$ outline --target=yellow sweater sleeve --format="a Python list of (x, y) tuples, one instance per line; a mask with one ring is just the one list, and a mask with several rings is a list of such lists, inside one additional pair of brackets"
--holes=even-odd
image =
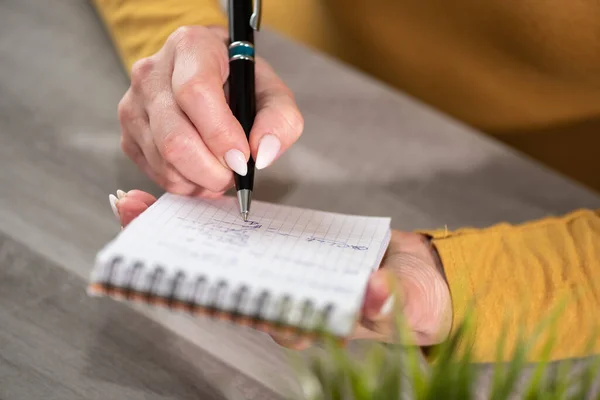
[[(454, 312), (453, 331), (464, 318), (468, 306), (473, 313), (473, 339), (470, 344), (476, 362), (494, 362), (503, 326), (507, 328), (505, 338), (507, 346), (503, 358), (510, 357), (521, 327), (526, 336), (532, 334), (541, 321), (562, 303), (557, 324), (553, 325), (554, 346), (550, 355), (552, 360), (586, 356), (585, 351), (600, 318), (600, 210), (577, 210), (563, 216), (547, 218), (519, 225), (501, 224), (484, 229), (465, 228), (452, 232), (441, 230), (429, 232), (442, 260), (451, 291)], [(528, 358), (533, 361), (539, 358), (541, 348), (548, 336), (544, 333)], [(592, 352), (600, 354), (600, 336), (596, 336)]]
[(172, 0), (168, 2), (161, 0), (93, 0), (93, 3), (109, 33), (120, 57), (128, 73), (134, 62), (157, 52), (163, 45), (170, 34), (180, 26), (199, 25), (226, 25), (226, 17), (219, 6), (218, 0)]

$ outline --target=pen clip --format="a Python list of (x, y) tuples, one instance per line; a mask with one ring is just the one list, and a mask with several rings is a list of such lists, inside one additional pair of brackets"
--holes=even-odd
[(259, 31), (261, 20), (261, 0), (254, 0), (253, 14), (251, 16), (250, 21), (250, 25), (255, 31)]

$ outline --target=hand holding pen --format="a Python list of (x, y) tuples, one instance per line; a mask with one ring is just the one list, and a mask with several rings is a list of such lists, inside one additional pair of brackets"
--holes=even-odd
[(256, 170), (269, 165), (298, 139), (303, 129), (303, 120), (290, 91), (265, 61), (255, 56), (256, 116), (248, 139), (245, 131), (230, 109), (223, 87), (229, 76), (228, 33), (225, 27), (192, 26), (179, 28), (171, 34), (162, 48), (152, 56), (136, 61), (131, 72), (131, 84), (119, 105), (118, 114), (122, 133), (121, 142), (124, 152), (146, 175), (168, 192), (185, 195), (215, 198), (234, 186), (234, 172), (242, 176), (247, 174), (250, 155), (255, 161)]

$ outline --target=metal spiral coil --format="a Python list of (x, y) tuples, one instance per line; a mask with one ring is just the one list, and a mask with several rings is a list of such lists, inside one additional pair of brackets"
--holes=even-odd
[[(158, 290), (162, 281), (166, 276), (166, 270), (161, 266), (152, 266), (149, 274), (147, 265), (140, 261), (134, 262), (129, 270), (124, 284), (117, 284), (116, 279), (117, 273), (123, 262), (123, 258), (115, 257), (109, 264), (102, 285), (105, 289), (107, 295), (113, 295), (120, 292), (127, 300), (133, 300), (134, 296), (142, 299), (147, 304), (165, 303), (169, 309), (182, 308), (190, 314), (194, 314), (199, 310), (205, 310), (212, 318), (219, 312), (228, 314), (232, 322), (244, 318), (250, 319), (251, 326), (256, 327), (260, 324), (269, 320), (265, 312), (274, 302), (277, 306), (277, 317), (270, 323), (276, 328), (293, 327), (288, 319), (293, 298), (288, 294), (284, 295), (277, 299), (267, 290), (261, 290), (256, 298), (256, 306), (252, 312), (248, 313), (243, 311), (247, 302), (253, 299), (251, 291), (247, 284), (243, 284), (232, 293), (234, 300), (233, 309), (224, 310), (222, 306), (223, 299), (229, 294), (230, 286), (225, 280), (221, 279), (212, 284), (205, 275), (196, 277), (192, 289), (185, 300), (177, 296), (178, 291), (188, 276), (183, 270), (178, 270), (172, 279), (170, 288), (167, 294), (160, 294)], [(334, 308), (333, 303), (319, 309), (311, 299), (305, 299), (301, 304), (301, 325), (313, 318), (318, 318), (317, 326), (325, 326), (329, 319)], [(207, 293), (207, 304), (203, 306), (197, 302), (197, 298), (204, 298)], [(140, 280), (142, 276), (146, 276), (145, 289), (141, 289)]]

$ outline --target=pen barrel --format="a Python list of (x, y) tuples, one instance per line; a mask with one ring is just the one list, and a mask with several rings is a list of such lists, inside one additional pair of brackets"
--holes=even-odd
[[(247, 138), (249, 138), (256, 114), (255, 83), (255, 78), (254, 71), (255, 65), (253, 60), (243, 59), (232, 59), (229, 64), (230, 68), (229, 83), (229, 104), (231, 111), (242, 127)], [(237, 190), (246, 189), (253, 190), (254, 170), (254, 160), (251, 155), (248, 164), (248, 172), (246, 176), (234, 175)]]
[[(253, 2), (249, 0), (229, 0), (229, 33), (230, 37), (229, 54), (229, 103), (232, 113), (239, 122), (243, 129), (247, 138), (249, 138), (256, 114), (255, 95), (254, 31), (250, 25), (250, 21), (253, 10)], [(238, 191), (244, 189), (253, 190), (254, 172), (254, 159), (250, 156), (247, 175), (243, 176), (234, 173), (235, 184)]]
[(241, 41), (253, 43), (254, 41), (254, 31), (250, 25), (250, 21), (253, 10), (253, 4), (252, 0), (229, 0), (229, 10), (228, 14), (229, 18), (228, 25), (229, 23), (229, 36), (232, 42)]

